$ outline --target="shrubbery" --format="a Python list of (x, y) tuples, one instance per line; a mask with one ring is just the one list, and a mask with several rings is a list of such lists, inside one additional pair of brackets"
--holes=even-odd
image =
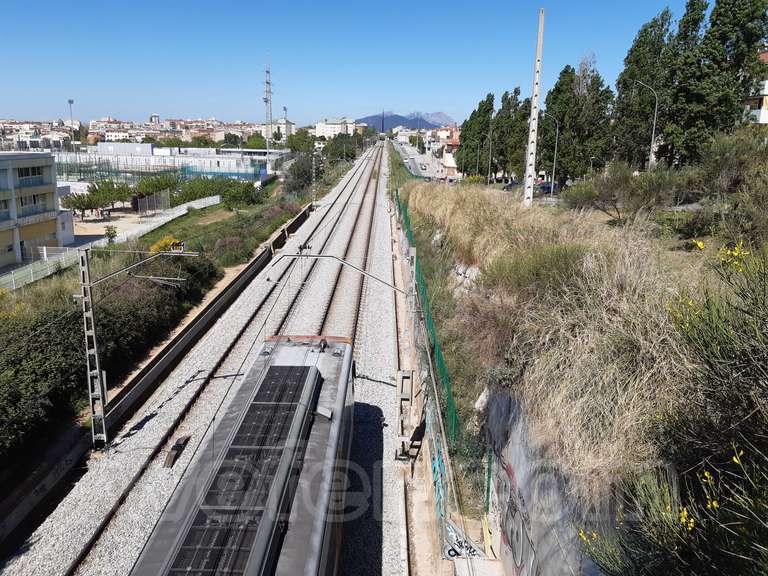
[[(0, 302), (0, 316), (3, 326), (0, 338), (0, 459), (10, 458), (31, 439), (44, 437), (48, 424), (73, 415), (81, 408), (85, 393), (85, 367), (82, 319), (77, 306), (71, 299), (71, 294), (78, 291), (77, 270), (70, 270), (11, 294), (5, 294)], [(165, 335), (193, 303), (197, 302), (219, 273), (211, 260), (203, 258), (185, 258), (174, 262), (151, 262), (141, 271), (147, 275), (172, 276), (179, 274), (187, 280), (178, 288), (162, 286), (142, 280), (125, 278), (96, 290), (96, 313), (102, 368), (108, 372), (108, 384), (116, 384), (132, 367), (134, 362)], [(107, 260), (96, 256), (93, 263), (94, 271), (103, 273)], [(116, 265), (112, 255), (109, 270)], [(40, 307), (37, 302), (48, 302)]]

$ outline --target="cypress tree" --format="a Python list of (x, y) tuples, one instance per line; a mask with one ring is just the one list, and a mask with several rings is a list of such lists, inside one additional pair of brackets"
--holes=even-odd
[(670, 10), (665, 9), (640, 29), (624, 61), (625, 66), (617, 81), (617, 96), (614, 111), (614, 122), (615, 150), (618, 157), (636, 167), (642, 167), (649, 157), (651, 135), (656, 101), (653, 93), (648, 88), (638, 85), (635, 81), (640, 81), (655, 89), (659, 97), (659, 114), (656, 134), (660, 135), (663, 129), (668, 100), (670, 80), (669, 55), (670, 28), (672, 17)]

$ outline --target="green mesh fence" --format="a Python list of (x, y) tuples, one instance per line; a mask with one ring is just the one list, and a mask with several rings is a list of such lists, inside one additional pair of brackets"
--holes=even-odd
[[(451, 446), (454, 446), (460, 431), (459, 419), (449, 374), (436, 329), (430, 306), (428, 292), (428, 286), (422, 270), (418, 255), (415, 259), (415, 273), (418, 290), (419, 300), (422, 306), (422, 311), (430, 345), (433, 351), (433, 357), (437, 374), (444, 394), (442, 410), (447, 429), (447, 433)], [(414, 236), (409, 213), (407, 205), (400, 201), (399, 191), (395, 190), (395, 197), (401, 218), (403, 229), (410, 245), (414, 246)]]

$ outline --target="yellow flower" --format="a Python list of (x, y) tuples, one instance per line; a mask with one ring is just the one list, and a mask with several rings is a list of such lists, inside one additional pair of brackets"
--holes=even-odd
[(701, 251), (703, 251), (705, 248), (705, 244), (703, 241), (699, 240), (693, 240), (693, 243), (696, 248)]
[(714, 500), (713, 500), (708, 497), (707, 500), (707, 509), (710, 510), (716, 510), (720, 507), (719, 503), (716, 499)]
[(598, 533), (592, 531), (591, 536), (592, 540), (594, 541), (598, 539), (599, 537)]
[(704, 479), (706, 483), (710, 484), (714, 484), (714, 480), (712, 474), (707, 470), (705, 470), (703, 476), (704, 474)]
[(732, 458), (732, 460), (735, 464), (740, 465), (741, 465), (741, 456), (745, 455), (743, 450), (739, 450)]
[(586, 542), (588, 541), (587, 536), (583, 528), (580, 528), (578, 534), (579, 538), (584, 542)]

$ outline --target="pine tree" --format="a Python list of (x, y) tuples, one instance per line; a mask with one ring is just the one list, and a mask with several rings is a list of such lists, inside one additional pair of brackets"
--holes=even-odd
[(668, 93), (670, 82), (669, 56), (670, 28), (672, 15), (669, 9), (665, 9), (649, 22), (643, 25), (637, 35), (624, 61), (625, 66), (617, 81), (617, 94), (614, 116), (615, 153), (619, 158), (638, 168), (644, 166), (649, 158), (651, 137), (656, 101), (652, 91), (636, 82), (640, 81), (655, 89), (659, 97), (659, 112), (657, 128), (657, 135), (661, 134), (665, 121), (665, 111), (668, 104)]

